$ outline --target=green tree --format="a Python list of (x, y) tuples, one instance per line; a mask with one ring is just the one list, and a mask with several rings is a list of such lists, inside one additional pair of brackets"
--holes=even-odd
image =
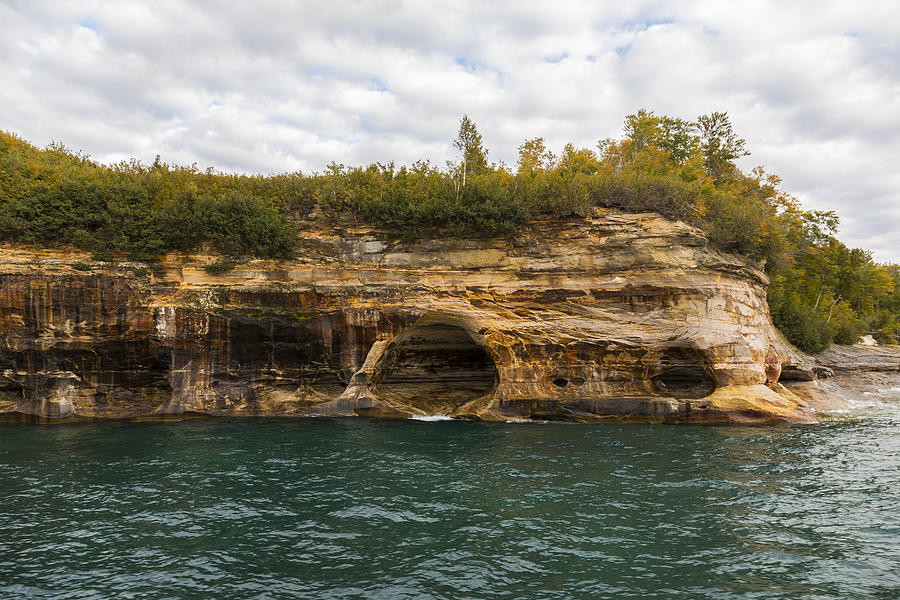
[(728, 175), (734, 172), (736, 168), (732, 161), (740, 157), (750, 155), (745, 148), (745, 140), (737, 137), (729, 118), (727, 112), (714, 112), (707, 115), (703, 115), (697, 118), (700, 141), (700, 146), (708, 173), (718, 182)]
[(635, 113), (626, 117), (624, 129), (627, 156), (632, 160), (637, 153), (652, 147), (658, 147), (662, 136), (659, 117), (655, 116), (653, 112), (641, 109)]
[[(633, 161), (642, 153), (664, 153), (666, 161), (673, 166), (680, 166), (693, 158), (699, 150), (700, 140), (697, 134), (697, 123), (674, 117), (656, 115), (651, 111), (640, 109), (637, 113), (627, 116), (624, 127), (625, 137), (623, 150), (627, 161)], [(608, 140), (601, 140), (599, 146), (602, 154), (606, 154), (612, 146)]]
[(548, 152), (542, 137), (527, 140), (521, 145), (518, 148), (519, 157), (517, 165), (517, 172), (520, 174), (530, 175), (536, 172), (545, 170), (548, 166)]
[(469, 175), (479, 172), (487, 167), (487, 151), (483, 148), (482, 137), (473, 121), (466, 114), (461, 119), (457, 137), (452, 144), (461, 155), (460, 165), (461, 179), (461, 186), (465, 187)]
[(697, 124), (692, 122), (666, 116), (661, 116), (658, 125), (660, 132), (658, 145), (669, 154), (671, 160), (675, 163), (680, 165), (689, 160), (699, 150), (699, 139), (697, 135)]
[(597, 172), (600, 166), (596, 155), (592, 150), (585, 148), (578, 149), (571, 143), (567, 143), (563, 150), (559, 160), (559, 169), (574, 174), (591, 174)]

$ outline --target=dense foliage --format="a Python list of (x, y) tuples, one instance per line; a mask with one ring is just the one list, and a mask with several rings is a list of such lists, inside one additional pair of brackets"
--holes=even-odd
[(282, 211), (285, 183), (300, 176), (248, 177), (198, 172), (195, 168), (171, 167), (157, 162), (147, 167), (135, 161), (108, 166), (100, 165), (55, 143), (41, 151), (12, 135), (0, 132), (0, 239), (37, 245), (71, 244), (94, 252), (96, 259), (111, 258), (114, 252), (124, 252), (134, 259), (152, 260), (167, 250), (193, 248), (205, 243), (226, 254), (249, 254), (274, 258), (291, 256), (297, 231)]
[(246, 176), (170, 166), (157, 160), (149, 167), (134, 160), (105, 167), (56, 143), (42, 150), (10, 134), (0, 132), (0, 239), (36, 245), (70, 244), (91, 251), (96, 259), (110, 259), (116, 254), (149, 261), (170, 250), (189, 250), (206, 246), (230, 256), (290, 257), (294, 251), (297, 222), (311, 220), (340, 224), (371, 223), (398, 237), (457, 235), (493, 236), (512, 233), (534, 217), (566, 218), (587, 215), (596, 206), (635, 211), (653, 211), (703, 227), (715, 247), (761, 261), (772, 278), (768, 299), (774, 322), (794, 345), (815, 353), (833, 341), (852, 344), (862, 332), (875, 332), (881, 341), (896, 343), (900, 326), (900, 266), (875, 264), (866, 251), (848, 248), (835, 238), (837, 219), (832, 212), (804, 211), (795, 199), (779, 189), (779, 179), (760, 168), (743, 174), (733, 161), (748, 154), (725, 113), (714, 113), (689, 121), (640, 111), (626, 118), (623, 138), (601, 140), (595, 150), (567, 145), (558, 156), (547, 149), (541, 137), (522, 142), (516, 169), (490, 163), (475, 123), (463, 116), (454, 146), (461, 160), (440, 169), (425, 161), (397, 168), (393, 163), (354, 167), (332, 164), (322, 173)]

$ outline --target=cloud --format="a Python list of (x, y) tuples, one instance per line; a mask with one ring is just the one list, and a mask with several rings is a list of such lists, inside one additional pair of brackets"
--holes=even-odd
[(603, 3), (570, 1), (517, 3), (333, 2), (323, 5), (287, 2), (95, 2), (0, 2), (0, 125), (42, 146), (55, 139), (105, 162), (135, 157), (149, 163), (157, 153), (170, 162), (246, 172), (317, 171), (329, 163), (411, 162), (425, 157), (438, 165), (454, 157), (450, 143), (463, 113), (469, 114), (482, 132), (491, 159), (515, 163), (516, 147), (525, 139), (542, 135), (553, 149), (570, 142), (590, 147), (600, 138), (620, 135), (624, 116), (642, 107), (684, 118), (725, 109), (754, 154), (742, 163), (747, 169), (760, 163), (784, 178), (784, 188), (800, 197), (808, 208), (836, 210), (843, 220), (842, 237), (848, 244), (874, 249), (876, 259), (900, 261), (896, 230), (900, 220), (900, 183), (895, 165), (900, 156), (900, 6), (887, 2), (817, 2), (723, 1)]

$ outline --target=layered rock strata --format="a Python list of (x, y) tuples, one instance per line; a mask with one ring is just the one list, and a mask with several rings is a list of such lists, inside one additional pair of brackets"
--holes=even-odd
[(247, 261), (224, 275), (210, 276), (204, 269), (213, 256), (168, 256), (161, 264), (93, 263), (83, 255), (5, 247), (0, 254), (0, 413), (49, 419), (162, 417), (195, 413), (218, 415), (359, 415), (378, 416), (443, 415), (488, 420), (525, 419), (679, 421), (731, 421), (810, 418), (805, 403), (777, 383), (785, 351), (771, 323), (765, 300), (766, 275), (738, 258), (712, 250), (700, 230), (653, 214), (599, 213), (588, 219), (535, 223), (510, 239), (391, 241), (371, 230), (301, 232), (297, 257), (290, 261)]

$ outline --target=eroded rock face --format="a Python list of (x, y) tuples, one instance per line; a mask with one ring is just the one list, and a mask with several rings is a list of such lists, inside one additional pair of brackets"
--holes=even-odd
[(437, 414), (492, 420), (519, 419), (705, 421), (807, 418), (802, 402), (778, 384), (783, 350), (766, 310), (764, 274), (739, 259), (710, 250), (700, 230), (651, 214), (605, 214), (579, 221), (537, 223), (510, 239), (389, 242), (370, 231), (302, 233), (298, 258), (292, 261), (251, 261), (220, 277), (205, 274), (206, 256), (170, 257), (151, 274), (137, 264), (95, 264), (90, 272), (75, 271), (70, 265), (86, 256), (5, 248), (0, 253), (0, 411), (46, 418), (165, 416), (195, 413), (222, 415), (354, 415), (399, 416)]
[(410, 328), (391, 342), (374, 366), (372, 390), (376, 396), (400, 407), (407, 406), (421, 410), (428, 414), (455, 414), (465, 404), (490, 394), (497, 383), (498, 374), (493, 360), (479, 343), (462, 327), (440, 323), (434, 323)]

